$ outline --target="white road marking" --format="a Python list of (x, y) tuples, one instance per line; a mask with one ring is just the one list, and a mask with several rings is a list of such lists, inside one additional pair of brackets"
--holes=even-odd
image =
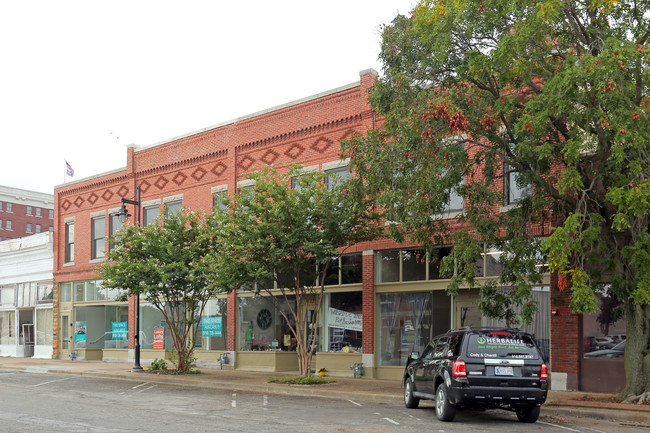
[(233, 408), (236, 408), (236, 401), (235, 396), (236, 398), (236, 393), (234, 393), (233, 392), (232, 397), (233, 398), (231, 404)]
[(384, 418), (383, 419), (395, 425), (400, 425), (399, 423), (389, 418), (386, 417)]
[(132, 389), (136, 389), (140, 387), (148, 384), (148, 382), (146, 382), (141, 384), (140, 384), (133, 387), (132, 388)]
[(581, 426), (580, 428), (588, 430), (599, 433), (606, 433), (606, 432), (599, 430), (594, 429), (587, 427), (585, 427)]
[(578, 430), (563, 426), (551, 423), (544, 422), (538, 421), (538, 423), (556, 427), (564, 429), (575, 432), (580, 432), (580, 430)]
[(363, 405), (359, 403), (352, 400), (347, 400), (350, 402), (355, 405), (359, 406), (363, 406)]
[(49, 384), (52, 383), (68, 380), (75, 378), (74, 376), (72, 377), (68, 377), (60, 379), (49, 381), (33, 385), (35, 387), (36, 387)]
[[(149, 390), (156, 387), (157, 385), (156, 386), (155, 384), (148, 387), (132, 393), (125, 396), (125, 398), (128, 398), (132, 396)], [(136, 389), (143, 385), (138, 385), (140, 386), (133, 387), (132, 389)]]
[(267, 411), (268, 401), (268, 395), (264, 395), (263, 398), (263, 410)]

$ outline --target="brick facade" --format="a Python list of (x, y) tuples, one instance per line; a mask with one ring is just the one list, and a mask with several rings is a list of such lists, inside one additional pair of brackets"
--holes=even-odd
[(54, 208), (54, 204), (53, 195), (4, 186), (0, 186), (0, 240), (14, 239), (42, 232), (48, 232), (54, 225), (54, 220), (50, 213)]
[[(236, 191), (238, 182), (248, 173), (272, 164), (278, 167), (294, 163), (322, 168), (323, 164), (340, 160), (340, 141), (356, 134), (363, 135), (380, 121), (370, 107), (367, 93), (377, 77), (373, 70), (362, 71), (359, 82), (328, 92), (208, 128), (185, 136), (146, 147), (130, 146), (127, 150), (126, 168), (59, 186), (55, 189), (54, 204), (55, 211), (54, 274), (58, 283), (95, 279), (98, 262), (91, 259), (91, 216), (101, 214), (106, 216), (106, 235), (110, 232), (108, 215), (117, 211), (121, 199), (134, 197), (136, 185), (141, 185), (142, 203), (157, 201), (162, 210), (165, 197), (182, 196), (183, 206), (211, 211), (214, 188), (225, 188), (231, 193)], [(377, 323), (375, 316), (374, 250), (403, 247), (388, 239), (356, 245), (347, 252), (363, 252), (363, 356), (375, 353)], [(577, 319), (563, 311), (551, 321), (552, 334), (553, 368), (574, 374), (579, 356), (572, 348), (576, 348)], [(236, 294), (228, 295), (226, 349), (235, 351), (237, 321)], [(65, 264), (65, 222), (75, 222), (74, 262)], [(134, 309), (131, 301), (129, 307), (129, 330), (133, 329)], [(58, 353), (59, 328), (55, 326), (55, 354)], [(55, 324), (59, 313), (57, 296), (55, 300)], [(133, 336), (130, 332), (129, 347), (134, 347)]]

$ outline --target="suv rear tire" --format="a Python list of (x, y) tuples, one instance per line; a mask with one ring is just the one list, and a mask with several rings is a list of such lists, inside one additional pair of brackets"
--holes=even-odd
[(444, 383), (440, 383), (436, 391), (435, 405), (436, 409), (436, 414), (437, 418), (441, 421), (451, 421), (454, 419), (456, 412), (456, 407), (450, 404), (448, 398), (448, 391), (447, 387)]
[(515, 411), (518, 419), (521, 422), (530, 423), (534, 423), (538, 420), (540, 413), (540, 406), (532, 405), (528, 406), (517, 407)]
[(404, 400), (406, 408), (414, 409), (419, 406), (420, 399), (414, 396), (413, 393), (415, 388), (413, 383), (413, 379), (409, 376), (404, 383)]

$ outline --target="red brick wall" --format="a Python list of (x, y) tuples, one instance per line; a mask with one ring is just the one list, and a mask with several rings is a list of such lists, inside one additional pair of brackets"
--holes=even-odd
[(568, 389), (579, 389), (579, 372), (581, 352), (580, 343), (582, 330), (581, 329), (581, 316), (577, 314), (572, 313), (570, 306), (570, 292), (567, 290), (562, 291), (558, 289), (557, 282), (557, 274), (552, 274), (551, 279), (551, 310), (557, 312), (557, 314), (551, 314), (550, 324), (551, 332), (551, 371), (557, 372), (567, 373), (567, 385)]
[[(7, 212), (7, 201), (4, 201), (0, 210), (0, 220), (2, 220), (2, 224), (0, 228), (0, 236), (1, 240), (14, 239), (38, 233), (35, 226), (40, 225), (41, 229), (40, 232), (47, 232), (49, 228), (54, 226), (54, 220), (49, 218), (49, 208), (37, 206), (32, 206), (31, 215), (27, 215), (27, 206), (19, 203), (12, 203), (12, 212)], [(41, 209), (41, 217), (36, 216), (36, 208)], [(12, 227), (9, 231), (7, 228), (7, 221), (11, 221)], [(27, 224), (31, 222), (31, 231), (27, 231)]]
[(362, 265), (362, 273), (363, 277), (362, 290), (362, 310), (363, 322), (362, 327), (363, 331), (362, 336), (363, 354), (374, 354), (375, 305), (374, 274), (374, 254), (368, 255), (363, 254)]
[[(367, 72), (361, 78), (359, 85), (346, 86), (329, 94), (238, 120), (183, 137), (145, 148), (128, 147), (126, 169), (66, 184), (54, 189), (55, 209), (54, 274), (57, 282), (77, 281), (96, 278), (95, 268), (99, 265), (91, 262), (91, 213), (104, 212), (106, 216), (106, 234), (110, 233), (108, 211), (119, 207), (121, 197), (134, 197), (136, 185), (141, 185), (141, 201), (160, 200), (172, 196), (183, 194), (183, 205), (192, 209), (204, 209), (209, 212), (212, 207), (212, 187), (227, 184), (229, 192), (234, 192), (238, 181), (243, 180), (245, 174), (269, 164), (279, 167), (294, 163), (306, 166), (341, 160), (340, 141), (354, 134), (363, 134), (377, 123), (367, 100), (367, 91), (376, 78), (373, 73)], [(74, 265), (65, 264), (65, 218), (75, 218), (75, 248)], [(236, 313), (234, 302), (229, 302), (227, 348), (236, 350)], [(133, 347), (132, 335), (129, 346)]]

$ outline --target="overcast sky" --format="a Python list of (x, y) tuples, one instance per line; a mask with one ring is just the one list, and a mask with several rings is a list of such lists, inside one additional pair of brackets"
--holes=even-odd
[[(51, 193), (54, 186), (125, 167), (127, 144), (149, 145), (357, 81), (361, 70), (372, 68), (382, 72), (377, 59), (380, 47), (380, 24), (389, 22), (399, 13), (408, 14), (417, 0), (187, 1), (92, 1), (31, 1), (4, 1), (0, 3), (0, 185)], [(75, 169), (74, 178), (64, 177), (64, 159)]]

